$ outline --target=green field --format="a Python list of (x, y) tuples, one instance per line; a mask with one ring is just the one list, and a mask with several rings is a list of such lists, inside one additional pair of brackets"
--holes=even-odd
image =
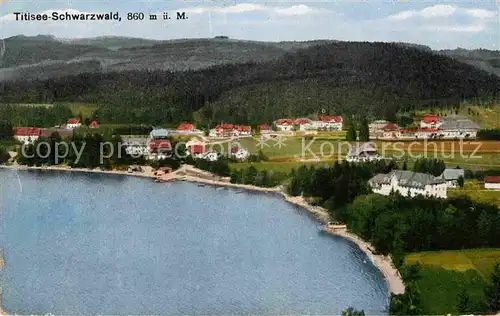
[(471, 250), (444, 251), (413, 253), (406, 256), (405, 263), (410, 264), (420, 263), (422, 267), (421, 272), (421, 278), (416, 281), (421, 294), (422, 305), (426, 314), (438, 314), (457, 313), (456, 309), (457, 297), (461, 289), (465, 287), (470, 295), (471, 301), (478, 303), (484, 301), (484, 294), (483, 290), (489, 281), (491, 273), (496, 262), (500, 262), (500, 249), (469, 249)]
[(455, 197), (461, 195), (466, 195), (470, 197), (474, 200), (479, 201), (493, 203), (500, 207), (500, 191), (496, 190), (490, 190), (484, 189), (484, 186), (482, 182), (477, 180), (465, 181), (463, 188), (448, 189), (448, 197)]
[[(468, 118), (480, 124), (481, 128), (489, 129), (492, 128), (500, 128), (500, 104), (488, 106), (469, 105), (465, 105), (460, 108), (458, 115)], [(443, 109), (438, 109), (432, 112), (443, 117), (449, 115), (455, 115), (455, 110)], [(417, 111), (416, 114), (418, 115), (422, 115), (430, 113), (429, 111)]]

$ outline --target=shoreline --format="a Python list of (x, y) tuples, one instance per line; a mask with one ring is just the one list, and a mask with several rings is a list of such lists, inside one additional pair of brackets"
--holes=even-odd
[[(108, 170), (77, 168), (65, 168), (53, 166), (41, 167), (13, 165), (15, 166), (0, 165), (2, 169), (65, 171), (123, 175), (163, 180), (164, 181), (184, 181), (222, 187), (226, 187), (264, 193), (274, 193), (280, 196), (285, 201), (289, 203), (302, 208), (310, 213), (320, 222), (324, 225), (324, 231), (332, 235), (346, 239), (356, 244), (361, 251), (365, 253), (370, 260), (382, 274), (387, 285), (389, 293), (400, 294), (404, 293), (405, 287), (400, 274), (389, 256), (379, 255), (373, 253), (374, 247), (368, 242), (356, 235), (348, 231), (347, 227), (337, 227), (328, 225), (329, 219), (328, 212), (322, 207), (310, 205), (302, 196), (291, 196), (284, 192), (281, 187), (265, 188), (252, 185), (238, 184), (230, 183), (228, 178), (217, 177), (210, 173), (193, 167), (193, 166), (184, 165), (176, 171), (159, 176), (155, 175), (152, 167), (144, 167), (145, 172), (132, 172), (116, 170)], [(0, 301), (0, 316), (2, 310)], [(206, 179), (202, 176), (211, 177)]]

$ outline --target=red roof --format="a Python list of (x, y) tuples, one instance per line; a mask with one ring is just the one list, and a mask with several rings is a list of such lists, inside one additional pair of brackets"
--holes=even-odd
[(423, 122), (428, 124), (431, 123), (436, 123), (440, 122), (440, 120), (438, 116), (434, 115), (425, 115), (423, 118)]
[(159, 149), (162, 150), (168, 151), (172, 150), (171, 144), (169, 140), (152, 140), (149, 146), (151, 151), (154, 151)]
[(398, 126), (396, 124), (392, 123), (389, 123), (383, 127), (382, 130), (387, 131), (394, 131), (398, 130)]
[(181, 123), (177, 128), (178, 131), (190, 131), (194, 130), (194, 128), (193, 124), (189, 123)]
[(91, 128), (98, 128), (99, 126), (98, 122), (95, 120), (93, 121), (89, 124), (90, 129)]
[(272, 130), (272, 127), (268, 125), (264, 124), (262, 124), (261, 126), (260, 124), (260, 129), (261, 131), (265, 130), (263, 131), (268, 130)]
[(237, 125), (239, 126), (235, 126), (233, 127), (239, 131), (250, 131), (250, 126), (245, 126)]
[(319, 119), (323, 122), (331, 122), (338, 123), (343, 122), (343, 118), (340, 116), (323, 116)]
[(192, 145), (188, 147), (190, 154), (200, 154), (205, 152), (205, 147), (202, 145)]
[(14, 134), (16, 136), (40, 136), (41, 134), (41, 129), (37, 127), (17, 127), (16, 129), (15, 127)]
[(500, 176), (488, 176), (484, 178), (484, 182), (487, 183), (500, 183)]
[(235, 127), (233, 126), (235, 125), (231, 124), (224, 123), (222, 124), (217, 125), (215, 129), (218, 131), (225, 130), (231, 130)]
[(237, 146), (233, 146), (231, 149), (231, 153), (237, 153), (239, 151), (239, 147)]
[(73, 119), (69, 119), (67, 122), (67, 124), (77, 124), (81, 121), (77, 118), (71, 118)]
[(310, 120), (306, 118), (298, 118), (300, 119), (296, 119), (294, 123), (298, 125), (302, 125), (309, 124), (310, 122)]
[(289, 119), (279, 119), (275, 121), (275, 124), (278, 125), (293, 125), (293, 120)]

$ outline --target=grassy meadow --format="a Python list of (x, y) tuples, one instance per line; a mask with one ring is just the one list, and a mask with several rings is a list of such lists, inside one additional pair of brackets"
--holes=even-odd
[(496, 190), (490, 190), (484, 189), (484, 185), (481, 181), (475, 180), (468, 180), (464, 182), (464, 188), (454, 188), (448, 189), (448, 196), (453, 197), (461, 195), (467, 195), (472, 199), (478, 201), (493, 203), (500, 207), (500, 191)]
[(491, 273), (496, 262), (500, 262), (500, 249), (471, 249), (469, 250), (445, 251), (440, 251), (413, 253), (406, 256), (405, 261), (406, 264), (421, 263), (421, 275), (420, 279), (416, 281), (421, 294), (422, 302), (425, 314), (440, 314), (457, 313), (456, 309), (457, 297), (464, 286), (467, 290), (472, 302), (479, 302), (484, 301), (484, 294), (483, 290), (490, 280)]

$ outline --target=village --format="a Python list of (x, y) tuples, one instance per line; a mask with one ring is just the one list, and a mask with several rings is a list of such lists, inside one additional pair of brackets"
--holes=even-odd
[[(222, 158), (230, 158), (238, 162), (245, 162), (251, 154), (251, 149), (231, 144), (226, 153), (215, 149), (216, 145), (229, 144), (234, 140), (252, 139), (255, 137), (260, 139), (306, 135), (314, 135), (320, 132), (338, 132), (345, 129), (343, 116), (321, 116), (316, 121), (308, 118), (278, 119), (270, 124), (262, 124), (254, 127), (227, 123), (221, 123), (207, 131), (197, 129), (193, 123), (185, 122), (178, 125), (176, 129), (152, 128), (148, 135), (122, 135), (122, 145), (125, 149), (126, 154), (136, 157), (143, 157), (147, 160), (156, 161), (169, 157), (174, 152), (170, 137), (182, 137), (188, 140), (185, 144), (186, 154), (194, 159), (202, 159), (212, 163)], [(469, 119), (453, 117), (440, 118), (436, 115), (425, 115), (411, 128), (407, 127), (401, 128), (394, 123), (383, 120), (376, 120), (369, 124), (370, 141), (381, 141), (440, 140), (475, 139), (480, 126)], [(447, 168), (438, 176), (404, 170), (394, 170), (388, 174), (378, 174), (368, 182), (374, 193), (388, 195), (394, 192), (410, 197), (418, 195), (447, 198), (447, 188), (457, 188), (464, 178), (464, 170), (460, 168)], [(71, 139), (74, 131), (84, 128), (90, 132), (99, 128), (99, 122), (94, 120), (84, 126), (79, 118), (69, 118), (65, 124), (51, 128), (29, 127), (14, 127), (14, 138), (21, 144), (33, 143), (40, 138), (46, 138), (56, 133), (64, 139)], [(372, 142), (358, 142), (351, 147), (343, 159), (351, 163), (364, 163), (392, 159), (379, 154)], [(500, 190), (500, 177), (487, 175), (484, 179), (484, 190)]]

